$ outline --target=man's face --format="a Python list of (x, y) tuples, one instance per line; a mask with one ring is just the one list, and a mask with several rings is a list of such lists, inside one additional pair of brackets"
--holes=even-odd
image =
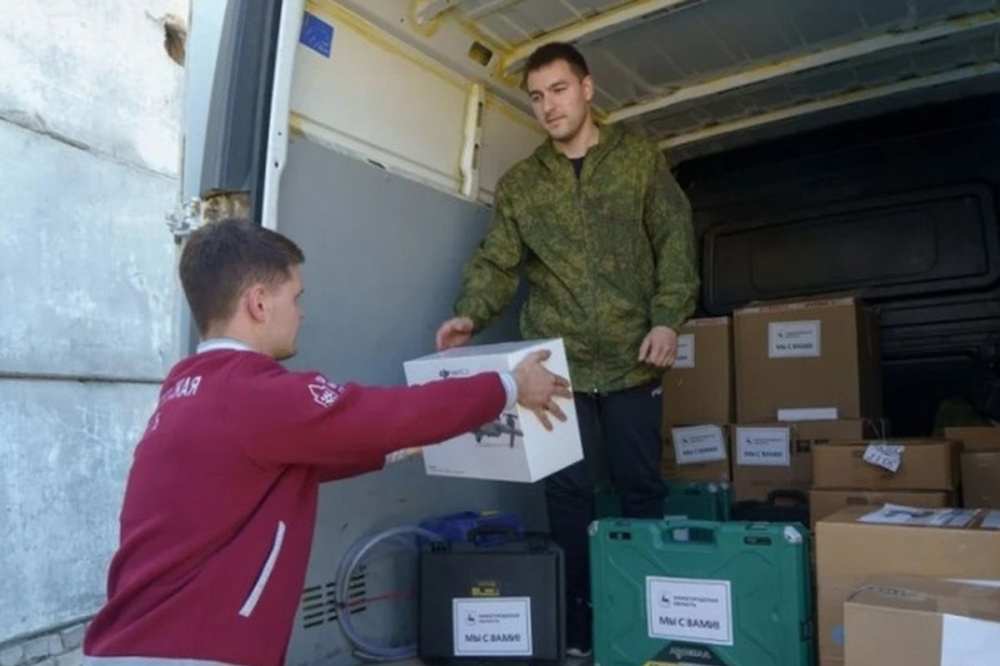
[(557, 60), (527, 75), (527, 88), (535, 116), (547, 133), (557, 142), (565, 143), (571, 141), (580, 131), (588, 117), (590, 103), (593, 96), (593, 81), (589, 75), (580, 80), (566, 60)]
[(297, 339), (300, 325), (304, 317), (304, 312), (300, 303), (300, 298), (304, 290), (299, 266), (293, 266), (289, 271), (289, 279), (269, 289), (269, 303), (267, 323), (268, 353), (279, 361), (294, 356), (297, 351)]

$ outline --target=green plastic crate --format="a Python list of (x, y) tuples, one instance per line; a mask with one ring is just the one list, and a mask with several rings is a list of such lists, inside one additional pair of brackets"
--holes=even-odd
[[(732, 501), (731, 485), (724, 483), (693, 482), (669, 482), (664, 484), (665, 490), (663, 516), (668, 517), (682, 516), (692, 520), (728, 521), (731, 515)], [(602, 489), (595, 494), (595, 514), (597, 518), (621, 517), (621, 499), (614, 489)]]
[(811, 617), (812, 599), (809, 559), (809, 532), (797, 524), (607, 519), (595, 521), (590, 528), (590, 541), (595, 660), (597, 666), (654, 666), (672, 664), (700, 664), (720, 666), (812, 666), (814, 634)]

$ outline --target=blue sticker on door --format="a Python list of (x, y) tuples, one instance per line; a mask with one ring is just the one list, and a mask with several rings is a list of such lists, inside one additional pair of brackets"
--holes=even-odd
[(299, 39), (300, 43), (328, 58), (330, 57), (334, 29), (332, 25), (326, 22), (314, 15), (307, 12), (305, 12)]

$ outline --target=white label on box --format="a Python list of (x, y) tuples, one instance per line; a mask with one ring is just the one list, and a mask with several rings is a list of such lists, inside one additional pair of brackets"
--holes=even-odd
[(781, 422), (824, 421), (833, 421), (838, 420), (839, 414), (837, 407), (818, 407), (814, 408), (780, 408), (777, 412), (777, 420)]
[(786, 428), (773, 428), (739, 427), (736, 431), (737, 453), (737, 464), (748, 466), (790, 466), (790, 430)]
[(996, 664), (1000, 653), (1000, 622), (946, 614), (942, 617), (942, 637), (940, 666), (991, 666)]
[(531, 602), (529, 597), (506, 597), (493, 599), (473, 598), (454, 598), (453, 606), (454, 656), (532, 656), (531, 613)]
[(906, 448), (902, 445), (878, 444), (873, 443), (867, 446), (863, 456), (863, 460), (871, 464), (889, 471), (893, 473), (897, 472), (901, 464), (901, 457)]
[(981, 525), (982, 529), (989, 529), (1000, 530), (1000, 511), (994, 511), (989, 511), (985, 517)]
[(676, 352), (676, 357), (671, 367), (675, 369), (695, 369), (695, 338), (693, 334), (683, 334), (678, 336)]
[(905, 525), (910, 526), (966, 527), (976, 515), (976, 509), (953, 509), (949, 508), (937, 509), (909, 507), (892, 504), (887, 504), (879, 509), (859, 518), (859, 522), (865, 523)]
[(673, 428), (671, 432), (676, 461), (677, 465), (683, 465), (727, 460), (727, 452), (722, 427), (708, 425), (677, 428)]
[(771, 322), (768, 329), (769, 347), (769, 358), (816, 358), (821, 356), (821, 323), (818, 319), (808, 321), (782, 322)]
[(731, 593), (730, 581), (668, 578), (648, 576), (646, 580), (648, 631), (650, 637), (656, 639), (681, 640), (720, 645), (733, 645)]

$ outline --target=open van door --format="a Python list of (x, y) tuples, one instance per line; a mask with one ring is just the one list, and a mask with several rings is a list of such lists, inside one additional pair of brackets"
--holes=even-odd
[(227, 213), (260, 220), (264, 217), (267, 168), (280, 172), (287, 123), (290, 62), (278, 69), (279, 48), (284, 46), (287, 60), (288, 43), (280, 38), (283, 20), (286, 33), (294, 35), (302, 14), (302, 2), (294, 0), (259, 3), (246, 0), (228, 0), (215, 3), (192, 3), (185, 113), (185, 149), (183, 195), (184, 201), (199, 200), (194, 215), (204, 211), (206, 219), (217, 219)]
[[(306, 9), (302, 0), (267, 1), (231, 0), (227, 3), (193, 3), (189, 46), (184, 191), (189, 213), (174, 226), (180, 237), (199, 224), (230, 216), (249, 217), (290, 237), (305, 250), (303, 306), (307, 315), (290, 368), (319, 370), (336, 382), (354, 381), (382, 385), (404, 384), (403, 361), (433, 352), (435, 327), (448, 316), (460, 285), (460, 270), (487, 228), (490, 213), (478, 195), (462, 196), (463, 183), (470, 192), (480, 179), (462, 178), (457, 164), (476, 161), (464, 146), (475, 146), (476, 132), (467, 132), (466, 117), (473, 88), (428, 70), (358, 27), (331, 2)], [(468, 510), (500, 510), (518, 514), (530, 530), (545, 528), (542, 486), (428, 477), (419, 456), (373, 474), (322, 486), (314, 547), (287, 660), (288, 665), (357, 663), (351, 646), (337, 625), (336, 569), (348, 548), (363, 536), (393, 525), (412, 525), (428, 517)], [(410, 114), (419, 106), (435, 125), (411, 128), (392, 151), (371, 151), (359, 160), (366, 133), (399, 131), (355, 114), (353, 132), (327, 118), (346, 109), (350, 98), (366, 90), (399, 96), (379, 78), (379, 67), (412, 67), (420, 82), (454, 91), (444, 101), (427, 90), (410, 104)], [(406, 641), (415, 640), (411, 582), (395, 580), (393, 568), (370, 567), (350, 581), (352, 619), (363, 633)], [(497, 124), (529, 138), (498, 150), (523, 156), (538, 136), (525, 119), (497, 118), (497, 102), (488, 101), (487, 137), (494, 138)], [(402, 604), (369, 599), (397, 583), (407, 585)], [(513, 317), (508, 315), (482, 342), (514, 336)], [(413, 167), (437, 147), (431, 166)], [(479, 106), (473, 103), (470, 127), (476, 127)], [(406, 123), (405, 100), (399, 99), (399, 119)], [(344, 76), (355, 76), (360, 80), (346, 84)]]

